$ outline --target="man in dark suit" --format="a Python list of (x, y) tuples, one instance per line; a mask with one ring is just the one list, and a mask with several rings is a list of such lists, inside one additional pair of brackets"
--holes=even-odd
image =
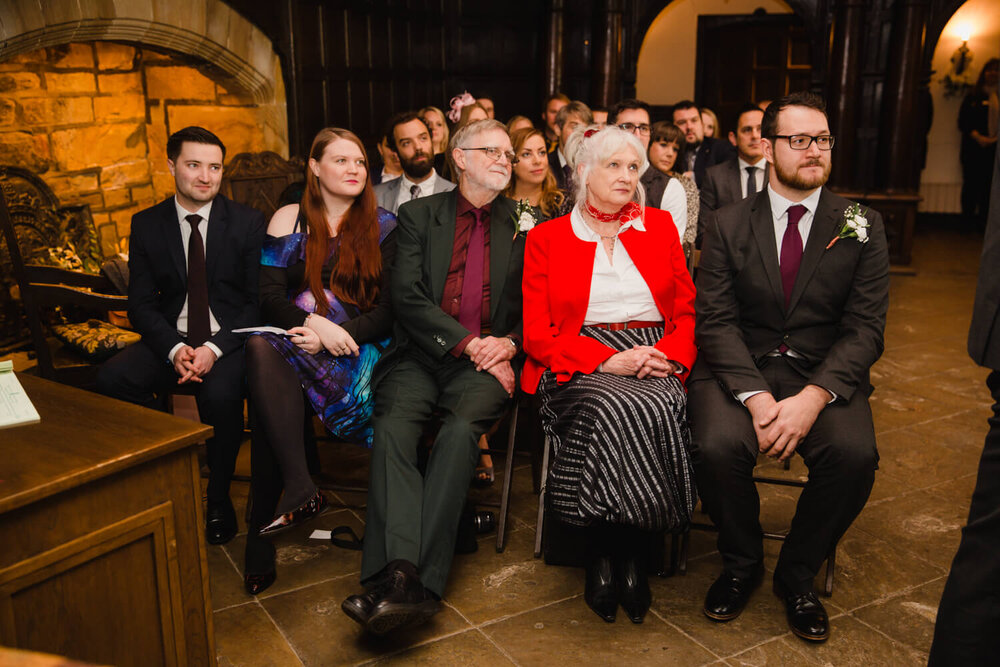
[(559, 109), (555, 122), (559, 132), (559, 139), (557, 149), (548, 154), (548, 158), (550, 169), (556, 178), (557, 186), (564, 194), (569, 195), (572, 184), (572, 172), (565, 155), (566, 145), (576, 127), (593, 125), (593, 116), (589, 107), (581, 101), (573, 101)]
[(684, 155), (687, 163), (676, 169), (693, 178), (700, 189), (705, 179), (705, 173), (708, 168), (726, 161), (734, 157), (735, 150), (728, 141), (704, 136), (704, 128), (699, 107), (689, 100), (684, 100), (675, 104), (673, 111), (673, 123), (684, 133), (686, 144)]
[[(697, 280), (696, 337), (700, 352), (688, 382), (693, 461), (701, 499), (719, 531), (718, 546), (725, 569), (707, 593), (704, 612), (712, 621), (727, 621), (739, 615), (764, 573), (758, 494), (752, 476), (758, 453), (784, 461), (798, 451), (810, 473), (774, 571), (774, 590), (785, 603), (790, 629), (805, 640), (824, 641), (829, 633), (828, 617), (813, 588), (813, 580), (823, 561), (865, 504), (873, 484), (877, 453), (869, 401), (869, 369), (882, 353), (889, 284), (887, 243), (881, 216), (869, 210), (858, 220), (849, 202), (823, 187), (830, 173), (832, 141), (822, 99), (809, 93), (797, 93), (774, 101), (763, 117), (763, 152), (773, 171), (765, 191), (709, 214)], [(849, 219), (858, 225), (857, 237), (838, 238)]]
[(229, 486), (243, 432), (243, 388), (244, 380), (243, 339), (232, 330), (260, 324), (257, 303), (258, 276), (265, 221), (262, 213), (229, 200), (219, 194), (225, 149), (217, 136), (201, 127), (187, 127), (171, 135), (167, 144), (168, 166), (175, 180), (176, 195), (133, 216), (130, 237), (128, 303), (129, 319), (143, 340), (117, 354), (103, 366), (98, 376), (98, 389), (106, 395), (153, 408), (162, 408), (164, 395), (173, 387), (185, 384), (194, 390), (201, 420), (215, 429), (207, 444), (209, 474), (206, 537), (211, 544), (227, 543), (236, 532), (236, 518), (229, 496)]
[[(511, 362), (520, 346), (524, 235), (515, 230), (514, 202), (499, 195), (509, 182), (514, 156), (504, 125), (494, 120), (481, 120), (463, 127), (452, 139), (452, 157), (460, 175), (458, 189), (406, 203), (400, 208), (396, 257), (391, 276), (393, 309), (396, 320), (394, 340), (375, 372), (374, 438), (361, 578), (368, 592), (347, 598), (341, 608), (375, 635), (426, 621), (438, 610), (453, 556), (459, 519), (479, 453), (477, 439), (498, 420), (516, 385)], [(418, 441), (433, 413), (440, 413), (441, 423), (423, 476), (418, 468)]]
[(971, 503), (969, 517), (940, 602), (929, 664), (936, 666), (993, 664), (1000, 652), (1000, 604), (1000, 502), (1000, 331), (996, 324), (1000, 309), (1000, 274), (996, 271), (1000, 261), (1000, 151), (994, 159), (991, 197), (967, 350), (975, 363), (992, 369), (987, 381), (994, 403)]
[[(756, 104), (750, 103), (742, 108), (738, 116), (736, 132), (729, 135), (734, 138), (738, 156), (719, 164), (708, 168), (705, 173), (705, 177), (700, 189), (700, 211), (699, 220), (704, 220), (710, 212), (753, 195), (762, 190), (768, 182), (767, 163), (763, 156), (761, 144), (761, 122), (764, 114)], [(699, 229), (696, 245), (700, 246), (703, 229)]]
[(388, 122), (386, 132), (389, 150), (399, 163), (403, 172), (402, 176), (376, 185), (374, 189), (378, 206), (396, 214), (400, 205), (417, 198), (452, 190), (455, 184), (439, 175), (434, 168), (434, 159), (430, 131), (421, 117), (413, 111), (396, 113)]

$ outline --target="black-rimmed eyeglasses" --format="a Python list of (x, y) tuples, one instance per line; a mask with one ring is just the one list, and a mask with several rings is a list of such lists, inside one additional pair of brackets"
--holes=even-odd
[(463, 150), (483, 151), (491, 160), (498, 162), (502, 156), (505, 156), (511, 165), (514, 165), (518, 163), (519, 159), (513, 151), (504, 151), (498, 147), (490, 146), (488, 147), (459, 147)]
[(651, 126), (647, 124), (636, 124), (628, 122), (618, 124), (618, 127), (623, 130), (631, 133), (636, 131), (643, 136), (649, 135), (651, 130)]
[(800, 134), (795, 135), (772, 135), (769, 139), (786, 139), (793, 150), (806, 151), (814, 141), (818, 148), (825, 151), (832, 149), (835, 142), (835, 137), (831, 135), (825, 135), (815, 136)]

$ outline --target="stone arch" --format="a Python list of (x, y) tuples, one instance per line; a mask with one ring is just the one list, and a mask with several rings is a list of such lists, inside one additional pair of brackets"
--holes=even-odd
[(285, 97), (278, 58), (268, 37), (238, 13), (220, 0), (77, 0), (53, 0), (43, 3), (33, 0), (4, 0), (0, 5), (0, 62), (22, 53), (76, 41), (114, 41), (144, 44), (196, 56), (214, 64), (231, 77), (260, 104), (274, 103), (278, 97)]

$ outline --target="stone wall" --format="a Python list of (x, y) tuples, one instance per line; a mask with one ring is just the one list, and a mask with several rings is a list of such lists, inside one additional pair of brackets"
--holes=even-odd
[(227, 146), (227, 158), (240, 152), (270, 150), (288, 157), (283, 89), (274, 104), (260, 104), (219, 68), (196, 58), (147, 48), (110, 42), (69, 43), (15, 56), (0, 63), (0, 163), (24, 167), (41, 176), (65, 205), (89, 203), (105, 255), (126, 250), (131, 215), (173, 194), (173, 180), (167, 168), (165, 147), (168, 134), (187, 125), (201, 125), (216, 133)]

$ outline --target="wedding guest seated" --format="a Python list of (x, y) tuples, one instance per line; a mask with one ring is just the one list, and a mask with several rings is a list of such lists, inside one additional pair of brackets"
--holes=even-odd
[(433, 106), (428, 106), (417, 111), (431, 132), (432, 146), (434, 157), (434, 167), (439, 175), (443, 175), (445, 166), (450, 135), (446, 118), (442, 110)]
[(306, 175), (306, 191), (301, 203), (281, 207), (271, 219), (262, 253), (260, 283), (261, 314), (265, 323), (288, 330), (285, 335), (265, 333), (250, 336), (246, 345), (248, 382), (253, 416), (251, 510), (245, 553), (244, 586), (251, 595), (260, 593), (275, 581), (275, 550), (269, 538), (314, 517), (325, 509), (327, 502), (310, 477), (305, 454), (304, 421), (317, 414), (329, 432), (340, 439), (368, 448), (372, 447), (372, 410), (371, 373), (388, 341), (392, 326), (388, 272), (395, 252), (395, 216), (377, 207), (367, 170), (367, 157), (360, 139), (347, 129), (325, 128), (313, 139)]
[(581, 101), (574, 101), (560, 109), (556, 116), (556, 125), (559, 131), (559, 139), (557, 148), (549, 154), (549, 160), (550, 168), (556, 179), (558, 188), (565, 193), (573, 189), (572, 178), (572, 170), (565, 155), (567, 141), (578, 127), (586, 127), (594, 123), (593, 116), (588, 106)]
[(700, 211), (700, 191), (692, 179), (676, 171), (677, 164), (682, 163), (681, 152), (684, 145), (684, 136), (678, 128), (668, 121), (658, 121), (651, 126), (651, 138), (648, 153), (651, 166), (668, 178), (663, 199), (668, 210), (674, 218), (684, 214), (686, 221), (680, 229), (682, 245), (686, 250), (694, 245), (696, 236)]
[(549, 155), (546, 151), (544, 135), (541, 130), (532, 128), (515, 131), (511, 136), (512, 146), (518, 161), (514, 167), (511, 181), (504, 193), (508, 197), (519, 202), (525, 200), (537, 210), (536, 215), (540, 221), (549, 220), (558, 216), (565, 199), (550, 168)]
[(550, 509), (563, 522), (587, 527), (585, 602), (603, 619), (613, 623), (619, 603), (634, 623), (642, 623), (651, 601), (645, 563), (652, 533), (686, 527), (697, 496), (687, 451), (688, 441), (684, 377), (695, 361), (693, 287), (670, 213), (643, 206), (644, 195), (638, 180), (648, 164), (642, 144), (630, 133), (615, 127), (588, 130), (576, 155), (577, 203), (572, 213), (537, 227), (528, 233), (523, 284), (525, 352), (529, 355), (522, 376), (522, 389), (540, 395), (543, 427), (552, 440), (554, 457), (547, 484)]
[(535, 127), (531, 120), (531, 119), (523, 115), (515, 115), (509, 119), (506, 126), (508, 134), (511, 135), (516, 131), (522, 129), (529, 129)]

